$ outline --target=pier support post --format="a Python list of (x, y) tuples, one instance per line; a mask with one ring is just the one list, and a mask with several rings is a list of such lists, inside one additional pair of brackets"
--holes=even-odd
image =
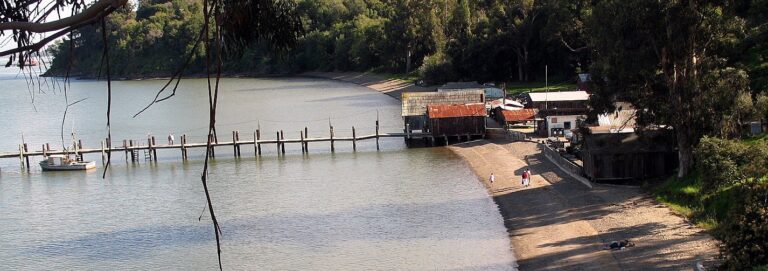
[(256, 147), (256, 151), (258, 156), (261, 156), (261, 143), (259, 142), (260, 140), (260, 129), (257, 129), (255, 135), (256, 140), (255, 138), (256, 144), (255, 142)]
[(355, 128), (356, 127), (352, 126), (352, 130), (353, 144), (353, 151), (356, 151), (356, 133)]
[(20, 144), (19, 147), (19, 151), (20, 167), (23, 168), (24, 168), (24, 153), (23, 144)]
[(105, 164), (106, 159), (105, 154), (106, 156), (105, 149), (105, 141), (101, 141), (101, 156), (102, 166), (106, 165)]
[(133, 147), (134, 145), (133, 140), (129, 140), (129, 145), (131, 150), (130, 151), (131, 158), (131, 162), (136, 162), (137, 158), (134, 151)]
[[(156, 145), (156, 140), (155, 136), (152, 136), (151, 138), (152, 152), (152, 156), (155, 162), (157, 162), (158, 158), (157, 157), (157, 148), (155, 147)], [(183, 143), (183, 135), (182, 138), (180, 139)]]
[(377, 120), (376, 119), (375, 128), (376, 142), (376, 146), (377, 150), (380, 150), (379, 139), (379, 121)]
[(411, 138), (411, 133), (410, 124), (408, 124), (410, 123), (406, 124), (406, 140), (410, 140)]
[(233, 149), (233, 156), (235, 157), (239, 156), (237, 154), (237, 145), (236, 132), (234, 131), (232, 131), (232, 135)]
[(127, 164), (128, 161), (128, 154), (129, 150), (127, 146), (128, 146), (127, 144), (127, 140), (124, 139), (123, 142), (123, 147), (125, 154), (125, 160)]
[(278, 132), (276, 132), (276, 139), (277, 141), (276, 146), (276, 150), (279, 156), (280, 152), (280, 133)]
[[(25, 155), (25, 157), (26, 169), (29, 170), (30, 168), (29, 155)], [(28, 153), (28, 147), (27, 143), (23, 143), (23, 148), (25, 153)]]
[(79, 159), (77, 160), (82, 162), (84, 160), (83, 155), (83, 153), (79, 151), (83, 149), (82, 142), (82, 140), (78, 140), (78, 144), (77, 149), (78, 151), (76, 153), (78, 158)]
[[(304, 132), (304, 134), (307, 139), (309, 139), (308, 129), (305, 125)], [(305, 149), (306, 153), (309, 153), (308, 145), (308, 141), (305, 141), (304, 144)]]
[[(148, 145), (149, 159), (151, 161), (153, 161), (153, 154), (152, 149), (153, 151), (152, 137), (150, 136), (148, 136), (147, 141)], [(145, 157), (146, 159), (146, 156)]]
[(334, 133), (333, 126), (330, 126), (330, 137), (331, 151), (332, 153), (335, 152), (334, 137)]
[[(285, 153), (285, 143), (283, 142), (281, 144), (281, 151), (284, 156)], [(283, 130), (280, 130), (280, 137), (281, 141), (285, 141), (284, 140), (284, 135)]]
[(215, 157), (215, 149), (214, 145), (215, 143), (215, 139), (214, 135), (209, 134), (208, 142), (210, 146), (210, 157)]
[(300, 141), (302, 153), (305, 153), (304, 136), (304, 132), (302, 131), (300, 131)]
[(183, 160), (187, 160), (186, 145), (186, 135), (184, 134), (182, 134), (181, 139), (181, 152), (182, 158)]
[[(241, 157), (241, 148), (240, 144), (236, 144), (237, 150), (237, 156), (240, 157)], [(240, 141), (239, 132), (240, 131), (236, 131), (235, 137), (236, 135), (236, 141), (238, 142)]]

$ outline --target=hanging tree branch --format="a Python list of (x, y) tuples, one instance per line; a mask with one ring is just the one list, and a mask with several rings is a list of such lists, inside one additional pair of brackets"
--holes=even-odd
[(10, 30), (40, 33), (49, 32), (71, 27), (96, 18), (103, 17), (105, 12), (110, 12), (126, 4), (127, 0), (101, 0), (96, 2), (82, 12), (66, 18), (50, 22), (40, 23), (27, 22), (19, 21), (15, 21), (0, 23), (0, 31)]
[[(109, 61), (109, 47), (107, 35), (106, 21), (103, 17), (101, 20), (102, 36), (104, 47), (103, 58), (105, 62), (106, 66), (107, 88), (108, 93), (107, 108), (106, 116), (107, 118), (107, 140), (111, 146), (111, 110), (112, 98), (111, 79), (111, 75)], [(102, 176), (103, 180), (106, 177), (106, 173), (111, 163), (111, 150), (107, 154), (107, 160)]]

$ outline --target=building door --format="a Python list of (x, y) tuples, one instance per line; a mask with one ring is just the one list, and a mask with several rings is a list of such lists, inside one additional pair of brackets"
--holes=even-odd
[(564, 122), (564, 130), (570, 130), (571, 128), (571, 123), (569, 120), (568, 122)]

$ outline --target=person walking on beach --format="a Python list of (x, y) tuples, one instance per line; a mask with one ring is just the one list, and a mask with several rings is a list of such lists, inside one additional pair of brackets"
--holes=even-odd
[(494, 173), (491, 173), (490, 177), (489, 178), (489, 183), (492, 185), (495, 181), (495, 177)]
[(531, 170), (527, 169), (523, 172), (522, 177), (522, 184), (524, 187), (528, 187), (530, 184), (530, 171)]

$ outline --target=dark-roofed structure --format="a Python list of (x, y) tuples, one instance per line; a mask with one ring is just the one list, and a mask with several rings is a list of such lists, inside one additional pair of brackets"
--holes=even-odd
[(480, 84), (476, 82), (448, 82), (442, 86), (437, 89), (438, 92), (466, 91), (475, 90), (480, 90), (484, 91), (486, 100), (492, 100), (497, 99), (504, 98), (505, 94), (501, 88), (496, 87), (492, 85), (488, 85)]
[(583, 148), (581, 153), (585, 175), (593, 181), (604, 182), (611, 182), (655, 178), (668, 176), (672, 174), (677, 164), (677, 154), (675, 150), (675, 139), (674, 134), (667, 130), (655, 130), (651, 131), (645, 131), (641, 134), (632, 132), (610, 133), (596, 133), (584, 135)]

